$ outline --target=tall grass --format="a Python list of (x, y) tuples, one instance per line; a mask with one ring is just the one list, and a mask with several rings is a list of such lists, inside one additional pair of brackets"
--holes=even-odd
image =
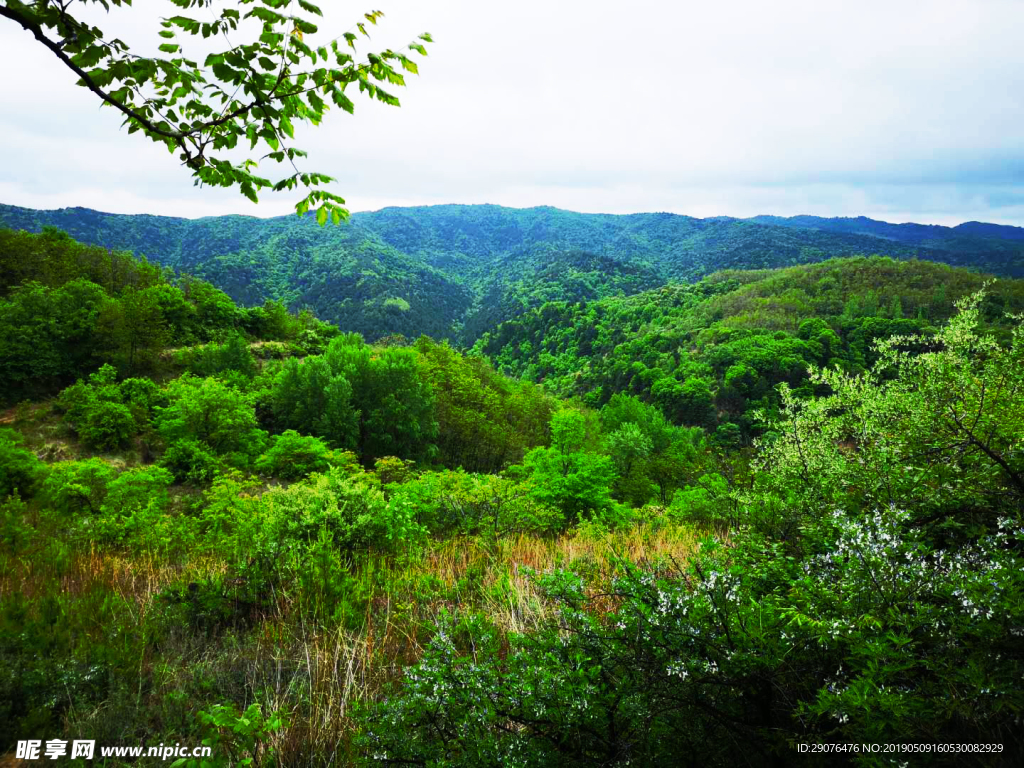
[(35, 607), (51, 596), (61, 600), (67, 612), (90, 602), (84, 596), (105, 596), (117, 600), (119, 627), (96, 627), (83, 642), (112, 644), (120, 649), (123, 680), (113, 681), (108, 698), (97, 705), (66, 707), (62, 718), (66, 734), (130, 744), (158, 735), (161, 740), (194, 738), (195, 712), (213, 703), (232, 701), (241, 709), (256, 700), (265, 709), (286, 712), (288, 726), (275, 737), (279, 765), (345, 765), (352, 756), (353, 706), (379, 698), (387, 685), (400, 680), (403, 668), (418, 660), (441, 611), (480, 611), (504, 631), (519, 633), (534, 629), (553, 610), (537, 588), (532, 573), (570, 567), (585, 575), (596, 594), (621, 569), (621, 561), (685, 560), (699, 544), (699, 532), (683, 525), (636, 526), (610, 533), (579, 531), (546, 538), (524, 534), (495, 541), (466, 538), (428, 541), (422, 549), (398, 555), (367, 554), (340, 564), (340, 570), (320, 581), (309, 578), (312, 562), (280, 563), (279, 588), (256, 622), (209, 633), (167, 620), (167, 589), (218, 580), (231, 585), (229, 560), (215, 553), (116, 550), (40, 536), (28, 550), (14, 554), (0, 550), (0, 605), (16, 594)]

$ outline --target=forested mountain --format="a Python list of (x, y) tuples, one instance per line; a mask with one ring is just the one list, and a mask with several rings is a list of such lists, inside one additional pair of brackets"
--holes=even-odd
[(745, 221), (769, 225), (878, 237), (908, 245), (971, 255), (978, 255), (990, 252), (1014, 252), (1014, 244), (1024, 243), (1024, 228), (978, 222), (968, 222), (952, 227), (911, 223), (895, 224), (863, 217), (836, 217), (830, 218), (803, 215), (794, 217), (761, 216), (753, 217)]
[(241, 305), (252, 306), (274, 298), (295, 309), (310, 308), (321, 318), (373, 338), (398, 332), (413, 336), (425, 333), (438, 338), (452, 335), (454, 323), (461, 319), (471, 302), (471, 292), (437, 270), (386, 245), (367, 230), (351, 226), (319, 227), (313, 218), (299, 219), (293, 216), (265, 219), (231, 216), (191, 220), (171, 217), (114, 215), (78, 208), (44, 212), (0, 205), (0, 224), (33, 232), (52, 225), (84, 243), (131, 251), (155, 263), (203, 278), (219, 287)]
[(581, 214), (548, 207), (516, 209), (490, 205), (390, 208), (353, 215), (349, 224), (321, 228), (310, 218), (283, 217), (268, 219), (233, 216), (196, 219), (106, 214), (81, 208), (41, 211), (0, 205), (0, 225), (33, 231), (54, 225), (85, 243), (132, 251), (158, 264), (207, 279), (244, 306), (275, 298), (293, 309), (308, 307), (319, 317), (372, 339), (396, 333), (412, 336), (422, 333), (470, 344), (483, 332), (549, 300), (577, 301), (632, 293), (675, 282), (691, 282), (723, 269), (763, 269), (817, 262), (836, 257), (878, 254), (943, 262), (1004, 276), (1024, 276), (1024, 241), (1018, 228), (972, 223), (953, 228), (887, 224), (866, 219), (760, 218), (743, 221), (723, 217), (704, 219), (661, 213), (625, 215)]

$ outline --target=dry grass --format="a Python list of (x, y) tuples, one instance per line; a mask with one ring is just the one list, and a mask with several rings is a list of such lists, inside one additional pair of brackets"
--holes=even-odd
[[(195, 726), (195, 711), (214, 701), (233, 701), (241, 708), (256, 700), (265, 709), (286, 712), (289, 726), (274, 737), (281, 765), (347, 764), (354, 732), (353, 705), (379, 699), (388, 684), (400, 680), (404, 668), (420, 658), (441, 610), (477, 611), (486, 614), (502, 631), (520, 633), (536, 628), (555, 609), (538, 589), (532, 574), (570, 567), (585, 575), (595, 594), (620, 572), (622, 562), (686, 561), (699, 546), (699, 531), (663, 522), (607, 534), (568, 533), (549, 538), (521, 534), (494, 542), (467, 538), (429, 542), (419, 553), (402, 556), (371, 555), (361, 558), (348, 575), (362, 590), (366, 615), (357, 622), (315, 622), (291, 586), (284, 585), (270, 613), (251, 625), (208, 636), (181, 626), (154, 645), (145, 642), (128, 687), (131, 701), (105, 701), (90, 711), (68, 713), (65, 729), (79, 733), (114, 732), (129, 718), (135, 733), (179, 733)], [(122, 553), (92, 546), (75, 550), (56, 540), (33, 552), (0, 555), (0, 597), (17, 592), (33, 601), (51, 594), (74, 598), (101, 592), (120, 597), (128, 607), (127, 630), (151, 638), (153, 617), (160, 615), (157, 596), (170, 586), (202, 581), (229, 573), (228, 560), (216, 555), (191, 553), (170, 557), (151, 552)], [(613, 607), (603, 598), (593, 605), (599, 611)]]

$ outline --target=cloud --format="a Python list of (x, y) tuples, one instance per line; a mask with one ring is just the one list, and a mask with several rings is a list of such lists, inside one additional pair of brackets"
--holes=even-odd
[[(787, 214), (860, 215), (944, 223), (975, 219), (1024, 224), (1024, 86), (1024, 51), (1019, 44), (1024, 4), (1007, 0), (923, 0), (839, 2), (615, 2), (568, 0), (497, 5), (464, 0), (430, 3), (399, 0), (382, 5), (386, 15), (371, 45), (397, 48), (425, 29), (439, 41), (400, 95), (401, 110), (360, 100), (355, 117), (333, 112), (321, 128), (299, 127), (299, 145), (311, 152), (306, 167), (332, 174), (352, 210), (408, 203), (485, 202), (616, 212), (668, 210), (699, 215)], [(27, 74), (0, 82), (5, 141), (0, 151), (0, 197), (13, 205), (43, 199), (97, 207), (100, 199), (119, 209), (188, 216), (226, 212), (273, 215), (288, 211), (296, 196), (271, 196), (256, 207), (234, 192), (193, 188), (190, 177), (164, 149), (121, 131), (114, 110), (100, 108), (53, 56), (8, 22), (0, 23), (0, 68)], [(155, 46), (156, 19), (171, 4), (154, 2), (138, 9), (116, 10), (100, 25), (125, 39)], [(331, 38), (356, 21), (349, 4), (326, 4), (322, 32)]]

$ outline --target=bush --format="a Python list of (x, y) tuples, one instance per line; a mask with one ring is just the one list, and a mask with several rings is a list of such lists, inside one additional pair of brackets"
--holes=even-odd
[(571, 574), (555, 573), (538, 582), (559, 609), (533, 633), (506, 637), (485, 620), (442, 618), (422, 660), (406, 672), (404, 686), (363, 715), (367, 762), (470, 765), (522, 764), (675, 766), (681, 754), (702, 765), (817, 764), (793, 752), (793, 743), (850, 742), (896, 743), (998, 742), (1012, 755), (1024, 755), (1024, 739), (1013, 723), (1024, 702), (1019, 680), (1024, 667), (1024, 648), (1009, 637), (1024, 632), (1024, 525), (1008, 524), (967, 551), (935, 552), (924, 546), (921, 535), (906, 531), (907, 513), (889, 509), (866, 519), (839, 514), (813, 532), (821, 552), (801, 562), (785, 557), (780, 547), (758, 536), (742, 538), (729, 550), (709, 540), (682, 573), (626, 565), (611, 591), (617, 606), (608, 616), (588, 603), (584, 582)]
[(189, 375), (185, 375), (167, 385), (169, 405), (158, 410), (157, 426), (160, 433), (169, 445), (185, 441), (192, 441), (204, 444), (206, 449), (218, 455), (229, 457), (230, 462), (242, 467), (261, 452), (267, 434), (258, 428), (253, 405), (241, 392), (215, 379), (198, 379)]
[(102, 450), (112, 450), (124, 447), (136, 433), (148, 423), (151, 406), (156, 388), (152, 382), (140, 379), (128, 379), (119, 386), (116, 382), (116, 369), (110, 365), (106, 365), (89, 377), (88, 383), (81, 380), (62, 391), (57, 402), (57, 409), (65, 414), (64, 422), (75, 430), (87, 446)]
[(121, 403), (100, 401), (94, 401), (87, 408), (84, 421), (78, 427), (79, 435), (88, 446), (102, 450), (111, 450), (124, 447), (137, 432), (136, 420), (129, 408)]
[(293, 430), (287, 430), (281, 435), (274, 437), (270, 448), (256, 461), (256, 469), (263, 474), (279, 477), (286, 480), (296, 480), (315, 472), (325, 472), (337, 459), (335, 455), (320, 439), (310, 436), (304, 436)]
[(26, 521), (28, 506), (20, 497), (18, 492), (14, 490), (13, 494), (0, 499), (0, 544), (7, 548), (10, 553), (19, 554), (37, 535), (37, 530)]
[(530, 485), (494, 476), (447, 470), (440, 472), (425, 472), (404, 484), (388, 486), (392, 501), (407, 504), (416, 522), (435, 535), (484, 535), (496, 539), (504, 535), (527, 532), (547, 534), (558, 530), (565, 524), (561, 510), (539, 503), (534, 499)]
[(130, 510), (140, 508), (153, 503), (160, 509), (167, 505), (168, 497), (167, 487), (173, 482), (173, 474), (166, 469), (156, 466), (148, 466), (129, 469), (122, 472), (108, 484), (106, 496), (101, 507), (104, 513), (124, 514)]
[(202, 744), (211, 748), (211, 758), (199, 760), (192, 758), (183, 759), (172, 764), (186, 768), (226, 768), (233, 765), (270, 764), (274, 762), (275, 750), (270, 741), (286, 726), (285, 717), (279, 712), (271, 712), (264, 717), (259, 704), (252, 704), (243, 712), (239, 712), (233, 705), (215, 705), (208, 711), (200, 711), (199, 716), (203, 734)]
[(220, 467), (220, 460), (205, 444), (198, 440), (184, 439), (171, 444), (160, 459), (160, 465), (171, 471), (176, 480), (182, 482), (196, 484), (202, 484), (212, 481)]
[(676, 491), (669, 507), (669, 514), (680, 520), (706, 525), (711, 524), (727, 524), (736, 523), (734, 503), (727, 480), (718, 473), (703, 474), (693, 486), (689, 485)]
[(120, 386), (121, 399), (131, 410), (137, 421), (138, 426), (141, 430), (149, 421), (156, 406), (165, 404), (162, 391), (152, 380), (141, 378), (131, 378), (123, 381)]
[(65, 515), (74, 515), (84, 511), (94, 514), (98, 513), (107, 494), (110, 483), (117, 475), (117, 471), (107, 463), (97, 457), (81, 461), (63, 461), (52, 465), (50, 473), (43, 484), (41, 494), (44, 503), (52, 510)]
[(365, 479), (351, 476), (344, 469), (334, 468), (323, 474), (315, 475), (308, 481), (268, 492), (261, 498), (261, 508), (268, 521), (267, 540), (273, 543), (300, 542), (309, 544), (316, 540), (323, 529), (327, 530), (338, 548), (347, 551), (367, 550), (394, 551), (419, 544), (426, 531), (415, 522), (410, 505), (400, 499), (386, 500), (382, 492)]
[(46, 466), (34, 453), (23, 447), (23, 437), (12, 429), (0, 427), (0, 501), (16, 491), (27, 498), (34, 493), (46, 472)]
[(178, 353), (178, 362), (186, 367), (189, 372), (204, 377), (215, 376), (229, 371), (238, 373), (247, 378), (253, 378), (257, 372), (256, 362), (244, 337), (235, 333), (225, 344), (211, 344), (184, 350)]
[(297, 606), (303, 615), (308, 615), (325, 626), (343, 626), (353, 631), (359, 631), (368, 620), (367, 606), (373, 590), (372, 582), (353, 574), (351, 558), (339, 549), (331, 533), (325, 529), (321, 529), (320, 533), (307, 549), (294, 551), (289, 565), (297, 587)]

